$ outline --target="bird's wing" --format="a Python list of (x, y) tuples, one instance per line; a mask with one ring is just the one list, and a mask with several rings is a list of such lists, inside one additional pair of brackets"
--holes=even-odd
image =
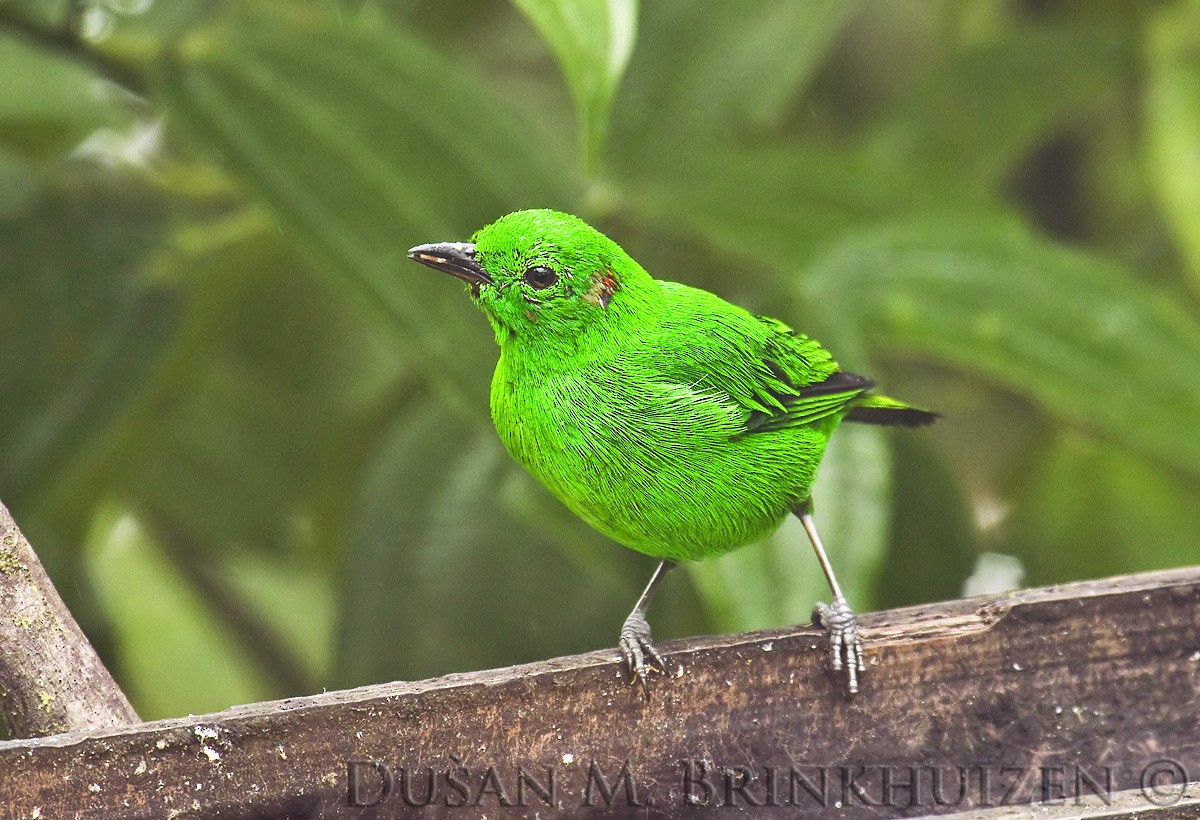
[(797, 389), (795, 395), (783, 398), (783, 408), (772, 411), (751, 411), (745, 426), (748, 433), (765, 431), (810, 424), (842, 411), (854, 400), (875, 385), (869, 378), (860, 375), (841, 371), (836, 371), (824, 380)]
[(726, 397), (745, 411), (744, 434), (810, 424), (843, 411), (847, 405), (874, 385), (869, 378), (841, 371), (828, 352), (818, 342), (771, 318), (756, 316), (709, 293), (673, 283), (663, 283), (669, 291), (671, 308), (660, 326), (661, 341), (651, 347), (659, 353), (659, 371), (672, 381), (687, 383), (707, 393)]

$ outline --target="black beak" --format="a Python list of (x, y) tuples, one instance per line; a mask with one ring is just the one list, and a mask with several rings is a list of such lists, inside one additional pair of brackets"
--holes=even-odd
[(475, 259), (475, 245), (471, 243), (435, 243), (416, 246), (407, 251), (409, 258), (429, 267), (445, 272), (477, 286), (482, 283), (491, 284), (493, 280)]

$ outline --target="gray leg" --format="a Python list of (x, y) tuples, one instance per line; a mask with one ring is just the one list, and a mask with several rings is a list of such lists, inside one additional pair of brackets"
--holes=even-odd
[(794, 512), (800, 519), (815, 551), (832, 593), (832, 606), (819, 602), (814, 609), (814, 618), (829, 634), (831, 657), (831, 666), (834, 671), (846, 669), (848, 680), (848, 692), (852, 695), (858, 692), (858, 674), (865, 671), (862, 642), (858, 632), (856, 618), (838, 584), (812, 518), (810, 504), (806, 502), (795, 508)]
[(651, 631), (645, 616), (650, 601), (658, 587), (669, 571), (677, 565), (673, 562), (665, 560), (660, 563), (631, 613), (626, 619), (620, 632), (619, 649), (630, 671), (641, 685), (648, 699), (649, 696), (648, 678), (649, 672), (656, 664), (658, 670), (665, 673), (665, 662), (660, 654), (651, 643)]

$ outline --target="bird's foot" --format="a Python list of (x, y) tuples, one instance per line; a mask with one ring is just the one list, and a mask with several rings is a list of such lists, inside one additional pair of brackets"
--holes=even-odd
[(817, 602), (813, 612), (813, 622), (825, 629), (829, 635), (832, 671), (839, 672), (845, 667), (848, 681), (848, 693), (853, 696), (858, 690), (858, 674), (865, 671), (863, 644), (858, 632), (857, 619), (844, 596), (836, 596), (832, 602), (832, 606)]
[(649, 697), (649, 675), (651, 671), (666, 672), (664, 658), (651, 643), (651, 631), (648, 623), (642, 613), (634, 611), (625, 621), (620, 632), (619, 649), (629, 670), (634, 676), (634, 684), (640, 684), (648, 700)]

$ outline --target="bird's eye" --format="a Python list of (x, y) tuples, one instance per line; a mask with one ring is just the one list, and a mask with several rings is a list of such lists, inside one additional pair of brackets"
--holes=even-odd
[(543, 266), (537, 266), (529, 268), (525, 272), (523, 278), (525, 282), (535, 289), (540, 290), (547, 288), (555, 284), (558, 280), (558, 275), (550, 268)]

